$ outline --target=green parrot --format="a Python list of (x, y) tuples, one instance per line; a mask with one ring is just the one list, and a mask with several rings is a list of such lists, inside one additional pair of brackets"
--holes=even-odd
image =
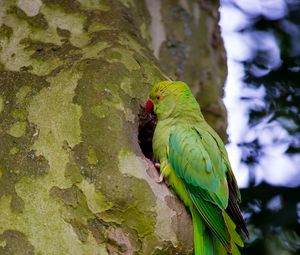
[(225, 255), (230, 254), (235, 255), (240, 254), (237, 246), (243, 247), (243, 241), (238, 233), (243, 233), (248, 237), (249, 235), (238, 205), (240, 201), (240, 193), (230, 165), (225, 147), (221, 139), (205, 120), (200, 110), (199, 105), (186, 84), (178, 81), (163, 81), (154, 86), (146, 103), (146, 111), (155, 113), (157, 117), (157, 125), (155, 129), (152, 144), (155, 158), (160, 162), (160, 169), (161, 177), (165, 178), (168, 183), (188, 208), (192, 216), (194, 235), (194, 250), (196, 255)]

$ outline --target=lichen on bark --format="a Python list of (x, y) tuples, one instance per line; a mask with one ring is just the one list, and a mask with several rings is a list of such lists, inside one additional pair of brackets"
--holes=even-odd
[[(0, 2), (0, 217), (0, 254), (74, 254), (176, 254), (192, 254), (193, 240), (190, 216), (175, 195), (165, 185), (154, 182), (158, 175), (152, 164), (142, 153), (138, 143), (138, 112), (153, 84), (167, 77), (160, 69), (151, 49), (150, 10), (145, 1), (47, 0), (5, 0)], [(165, 9), (161, 14), (166, 15)]]

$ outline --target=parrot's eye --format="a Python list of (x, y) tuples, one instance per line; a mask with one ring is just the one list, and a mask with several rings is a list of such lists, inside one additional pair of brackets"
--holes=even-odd
[(160, 100), (160, 96), (156, 96), (156, 99), (159, 100)]

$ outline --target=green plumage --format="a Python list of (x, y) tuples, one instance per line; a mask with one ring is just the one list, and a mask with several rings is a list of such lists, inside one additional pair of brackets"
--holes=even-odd
[(158, 120), (153, 139), (153, 148), (154, 154), (161, 164), (161, 173), (191, 212), (193, 220), (195, 255), (206, 255), (239, 254), (237, 246), (243, 246), (243, 242), (236, 230), (236, 226), (248, 236), (248, 233), (239, 209), (240, 195), (235, 179), (231, 170), (224, 144), (212, 128), (207, 124), (202, 115), (198, 104), (185, 83), (166, 81), (155, 85), (150, 94), (150, 98), (153, 104)]

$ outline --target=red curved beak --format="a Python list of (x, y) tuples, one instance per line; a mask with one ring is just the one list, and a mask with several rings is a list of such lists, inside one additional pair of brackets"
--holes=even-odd
[(153, 112), (153, 107), (154, 109), (153, 104), (153, 103), (151, 99), (147, 99), (145, 109), (146, 107), (146, 112), (151, 113)]

